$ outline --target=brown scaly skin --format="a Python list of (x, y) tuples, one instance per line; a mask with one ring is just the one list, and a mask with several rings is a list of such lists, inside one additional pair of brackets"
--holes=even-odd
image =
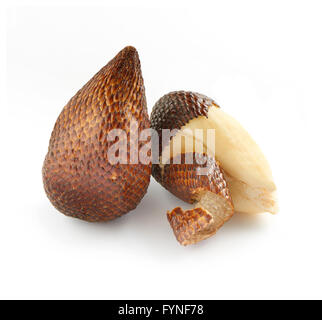
[[(209, 156), (193, 153), (194, 161), (192, 164), (185, 164), (184, 158), (187, 154), (180, 154), (170, 159), (169, 164), (161, 165), (157, 164), (153, 164), (152, 169), (152, 175), (158, 182), (168, 190), (179, 198), (189, 203), (196, 203), (196, 208), (185, 211), (178, 207), (167, 213), (167, 217), (177, 239), (183, 245), (192, 244), (207, 238), (214, 234), (226, 221), (230, 219), (234, 212), (233, 206), (229, 190), (224, 175), (219, 163), (214, 159)], [(162, 129), (179, 130), (191, 120), (200, 116), (208, 117), (208, 109), (213, 106), (219, 108), (215, 101), (199, 93), (183, 91), (177, 91), (167, 94), (159, 99), (153, 108), (151, 115), (151, 127), (157, 131), (159, 135), (160, 156), (166, 145), (162, 145)], [(203, 202), (202, 200), (206, 193), (217, 195), (222, 199), (225, 207), (224, 214), (215, 208), (211, 212), (202, 206)], [(199, 167), (205, 168), (205, 165), (199, 165), (197, 159), (203, 156), (207, 157), (208, 163), (208, 173), (205, 175), (198, 175), (197, 171)], [(174, 158), (181, 157), (181, 162)]]
[[(183, 245), (192, 244), (205, 239), (213, 235), (226, 221), (230, 219), (234, 212), (230, 193), (222, 170), (218, 161), (204, 154), (190, 153), (180, 154), (170, 159), (169, 164), (165, 164), (162, 170), (159, 165), (153, 168), (153, 174), (156, 180), (168, 190), (179, 198), (189, 203), (194, 203), (198, 202), (195, 209), (185, 211), (178, 207), (167, 213), (168, 220), (178, 241)], [(219, 196), (226, 204), (225, 214), (220, 214), (214, 211), (211, 212), (202, 206), (202, 199), (207, 192)], [(205, 175), (198, 175), (198, 168), (207, 168)], [(193, 163), (187, 165), (184, 157), (189, 157), (189, 159), (193, 159)], [(202, 159), (206, 159), (205, 163), (200, 165)]]
[[(108, 148), (116, 141), (107, 141), (107, 135), (109, 131), (116, 128), (125, 130), (128, 138), (128, 150), (127, 157), (129, 162), (130, 138), (130, 119), (136, 120), (139, 125), (138, 132), (150, 127), (150, 123), (147, 110), (144, 85), (137, 51), (132, 47), (126, 47), (91, 79), (66, 105), (58, 118), (51, 136), (48, 152), (43, 165), (43, 180), (46, 193), (53, 205), (60, 211), (66, 215), (89, 221), (102, 221), (114, 219), (134, 209), (146, 193), (149, 184), (151, 171), (151, 164), (121, 164), (111, 165), (108, 161)], [(137, 146), (142, 147), (143, 142)]]
[(188, 91), (175, 91), (167, 94), (160, 98), (153, 107), (151, 115), (151, 127), (158, 132), (160, 141), (159, 145), (160, 151), (160, 155), (162, 150), (166, 145), (162, 145), (161, 137), (162, 129), (179, 129), (191, 120), (200, 116), (208, 117), (208, 110), (210, 106), (214, 106), (219, 107), (214, 100), (202, 94)]
[[(187, 153), (185, 154), (177, 154), (174, 158), (170, 158), (169, 164), (165, 164), (162, 171), (161, 166), (155, 166), (152, 173), (155, 179), (164, 187), (169, 191), (182, 200), (191, 204), (194, 203), (200, 199), (200, 192), (209, 191), (216, 194), (219, 194), (230, 202), (231, 202), (230, 193), (226, 183), (223, 171), (220, 167), (219, 162), (210, 157), (205, 154), (191, 153)], [(207, 175), (198, 175), (198, 168), (206, 168)], [(187, 165), (185, 157), (193, 159), (193, 163)], [(204, 164), (200, 165), (197, 163), (202, 163), (203, 156), (206, 160)]]
[(185, 211), (179, 207), (175, 207), (171, 212), (167, 211), (167, 217), (170, 224), (172, 228), (177, 240), (180, 244), (185, 246), (205, 239), (213, 235), (219, 227), (223, 225), (225, 221), (220, 221), (220, 225), (213, 229), (212, 228), (212, 232), (200, 237), (196, 237), (197, 234), (202, 232), (210, 227), (212, 223), (213, 217), (208, 211), (202, 208), (197, 208), (190, 210)]

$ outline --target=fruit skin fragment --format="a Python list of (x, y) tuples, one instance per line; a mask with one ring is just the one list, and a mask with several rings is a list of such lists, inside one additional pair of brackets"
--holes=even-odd
[(167, 211), (167, 217), (170, 224), (172, 228), (177, 240), (181, 245), (185, 246), (193, 244), (206, 239), (211, 236), (215, 234), (218, 229), (224, 224), (224, 221), (218, 221), (215, 225), (213, 215), (206, 210), (202, 208), (198, 207), (193, 209), (184, 211), (181, 207), (175, 207), (171, 212)]
[[(129, 153), (127, 153), (127, 164), (118, 164), (110, 165), (108, 157), (108, 149), (114, 142), (108, 140), (107, 135), (113, 129), (122, 129), (126, 131), (128, 151), (130, 147), (131, 120), (137, 120), (139, 132), (150, 127), (150, 123), (147, 110), (145, 91), (138, 54), (135, 48), (129, 46), (120, 51), (116, 56), (79, 90), (63, 109), (57, 120), (51, 136), (47, 155), (45, 159), (42, 172), (45, 191), (49, 199), (56, 208), (66, 215), (89, 221), (104, 221), (116, 218), (134, 209), (145, 195), (150, 181), (151, 163), (143, 164), (129, 164)], [(143, 143), (138, 142), (139, 150)]]
[[(195, 208), (190, 210), (185, 211), (179, 207), (167, 212), (168, 220), (179, 243), (183, 245), (193, 244), (208, 238), (216, 233), (221, 226), (233, 216), (234, 210), (229, 190), (222, 170), (221, 170), (219, 162), (205, 154), (192, 153), (194, 154), (185, 153), (187, 154), (180, 154), (170, 159), (169, 164), (165, 164), (163, 168), (155, 165), (153, 174), (156, 180), (172, 193), (184, 201), (191, 203), (195, 203)], [(186, 157), (193, 159), (193, 163), (189, 164), (186, 163)], [(198, 171), (201, 167), (206, 170), (201, 176)], [(200, 164), (202, 159), (204, 163)]]

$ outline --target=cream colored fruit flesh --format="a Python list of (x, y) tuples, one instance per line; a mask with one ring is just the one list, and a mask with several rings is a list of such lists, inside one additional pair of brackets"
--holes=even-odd
[[(215, 155), (216, 160), (218, 160), (226, 174), (226, 178), (231, 194), (235, 211), (250, 214), (265, 212), (277, 213), (277, 207), (274, 192), (276, 188), (272, 176), (271, 170), (267, 161), (260, 148), (245, 129), (233, 118), (219, 108), (212, 106), (208, 112), (208, 118), (201, 116), (190, 121), (173, 137), (170, 144), (162, 151), (162, 164), (171, 156), (174, 156), (179, 153), (192, 152), (200, 150), (200, 144), (204, 146), (204, 150), (210, 155)], [(211, 139), (207, 138), (207, 129), (216, 129), (211, 133), (216, 135)], [(203, 138), (200, 138), (200, 130), (203, 130)], [(195, 134), (199, 130), (198, 135)]]

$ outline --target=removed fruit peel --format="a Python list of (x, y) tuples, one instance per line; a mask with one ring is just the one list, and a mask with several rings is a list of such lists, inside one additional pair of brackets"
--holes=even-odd
[[(218, 161), (211, 157), (205, 154), (191, 153), (186, 153), (175, 156), (181, 160), (171, 158), (169, 164), (165, 164), (163, 168), (159, 166), (153, 166), (153, 175), (164, 187), (179, 198), (189, 203), (196, 203), (195, 209), (184, 211), (180, 208), (176, 208), (167, 213), (168, 220), (178, 241), (184, 245), (192, 244), (212, 236), (226, 221), (230, 219), (234, 212), (230, 193), (225, 180), (223, 172)], [(193, 158), (193, 163), (187, 165), (185, 157)], [(201, 175), (197, 172), (200, 167), (207, 171)], [(206, 158), (203, 164), (198, 164)]]
[[(108, 158), (108, 149), (115, 142), (108, 140), (108, 134), (114, 129), (124, 130), (126, 139), (132, 132), (131, 120), (135, 120), (138, 124), (138, 132), (151, 127), (147, 110), (144, 84), (141, 72), (139, 57), (135, 48), (129, 46), (120, 51), (117, 55), (77, 92), (64, 108), (57, 120), (52, 133), (47, 154), (43, 167), (43, 180), (46, 193), (53, 205), (60, 211), (66, 215), (89, 221), (104, 221), (116, 218), (134, 209), (146, 193), (150, 181), (151, 169), (151, 163), (140, 163), (128, 165), (119, 163), (112, 166)], [(127, 140), (126, 146), (130, 147), (131, 141)], [(125, 155), (129, 161), (129, 154)], [(138, 147), (141, 147), (140, 141)]]
[[(227, 197), (225, 203), (215, 190), (208, 190), (205, 186), (205, 180), (197, 177), (200, 164), (194, 162), (188, 173), (182, 166), (174, 163), (173, 159), (183, 154), (193, 153), (200, 156), (196, 151), (196, 144), (200, 142), (200, 137), (184, 134), (188, 131), (192, 132), (212, 129), (215, 138), (201, 141), (204, 145), (203, 150), (207, 150), (208, 159), (215, 158), (216, 167), (222, 174), (221, 180), (214, 180), (220, 187), (224, 186), (236, 212), (252, 214), (266, 212), (277, 213), (277, 206), (275, 195), (276, 187), (273, 180), (271, 170), (267, 161), (261, 150), (245, 129), (233, 118), (224, 112), (214, 100), (198, 93), (182, 91), (176, 91), (168, 94), (159, 99), (153, 108), (151, 115), (151, 127), (159, 133), (164, 129), (179, 130), (171, 139), (169, 145), (160, 145), (160, 163), (152, 165), (152, 174), (155, 179), (168, 190), (186, 202), (193, 203), (197, 202), (195, 209), (184, 211), (180, 208), (176, 208), (167, 214), (170, 223), (179, 242), (184, 245), (195, 243), (207, 238), (216, 232), (234, 214), (229, 209)], [(185, 192), (182, 197), (182, 182), (187, 186), (192, 186), (197, 192)], [(207, 178), (212, 179), (213, 171), (205, 172)], [(206, 200), (207, 206), (203, 205), (202, 199)], [(183, 148), (182, 143), (183, 136), (185, 141)], [(185, 176), (182, 180), (182, 171)], [(197, 198), (193, 195), (200, 194)], [(168, 177), (171, 171), (171, 178)]]

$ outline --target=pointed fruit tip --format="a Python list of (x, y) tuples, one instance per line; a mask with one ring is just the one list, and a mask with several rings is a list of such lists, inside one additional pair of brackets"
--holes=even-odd
[(121, 56), (122, 58), (127, 59), (139, 60), (139, 56), (137, 51), (135, 47), (131, 46), (126, 46), (125, 48), (121, 50), (117, 56)]

